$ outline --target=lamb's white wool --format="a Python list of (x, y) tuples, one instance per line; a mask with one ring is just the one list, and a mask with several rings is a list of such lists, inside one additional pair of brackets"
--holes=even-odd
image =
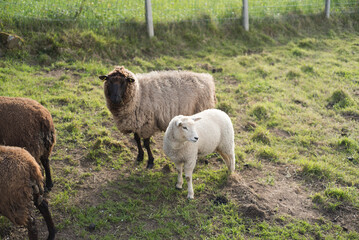
[(188, 198), (193, 199), (194, 195), (192, 183), (192, 173), (196, 163), (197, 157), (205, 156), (215, 151), (217, 151), (223, 158), (231, 174), (235, 169), (234, 134), (233, 126), (231, 120), (227, 114), (220, 110), (216, 109), (209, 109), (191, 116), (186, 116), (180, 115), (175, 117), (171, 120), (165, 133), (163, 145), (165, 154), (174, 162), (178, 172), (178, 178), (176, 188), (181, 189), (183, 184), (182, 174), (183, 168), (188, 185)]

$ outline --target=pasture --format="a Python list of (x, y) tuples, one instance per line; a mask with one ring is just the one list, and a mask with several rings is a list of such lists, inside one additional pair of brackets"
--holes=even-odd
[[(149, 41), (143, 33), (145, 26), (140, 25), (128, 34), (123, 30), (119, 33), (102, 35), (87, 28), (75, 28), (34, 24), (30, 30), (7, 21), (3, 26), (4, 31), (15, 33), (25, 39), (22, 49), (2, 52), (0, 64), (0, 95), (26, 97), (37, 100), (51, 112), (57, 132), (57, 142), (50, 160), (54, 183), (53, 190), (48, 194), (49, 204), (58, 231), (56, 239), (359, 239), (359, 22), (358, 15), (338, 16), (326, 21), (322, 15), (298, 16), (294, 18), (273, 20), (267, 19), (254, 21), (252, 30), (245, 33), (239, 24), (223, 24), (210, 22), (158, 24), (156, 36)], [(146, 169), (147, 156), (141, 165), (135, 161), (137, 151), (133, 136), (119, 133), (105, 103), (103, 84), (98, 77), (111, 71), (114, 65), (123, 65), (134, 73), (171, 69), (188, 70), (213, 74), (216, 83), (217, 107), (230, 115), (235, 131), (236, 173), (228, 177), (226, 166), (217, 153), (198, 161), (193, 176), (195, 200), (187, 201), (186, 181), (182, 192), (175, 189), (177, 174), (171, 161), (164, 155), (162, 147), (163, 133), (158, 133), (152, 140), (155, 165), (151, 171)], [(6, 219), (0, 216), (0, 239), (23, 239), (26, 235), (25, 228), (15, 227)], [(41, 239), (46, 237), (46, 225), (36, 212)]]

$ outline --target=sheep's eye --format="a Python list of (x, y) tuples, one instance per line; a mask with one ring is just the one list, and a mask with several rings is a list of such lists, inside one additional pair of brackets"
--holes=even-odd
[(187, 127), (183, 127), (184, 130), (188, 130), (188, 128)]

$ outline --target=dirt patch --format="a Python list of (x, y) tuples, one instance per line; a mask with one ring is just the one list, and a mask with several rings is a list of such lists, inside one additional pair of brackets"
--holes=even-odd
[(282, 138), (288, 138), (292, 135), (290, 133), (284, 130), (276, 128), (272, 128), (274, 129), (269, 129), (271, 133), (272, 133), (276, 136)]
[(321, 210), (324, 216), (332, 222), (342, 227), (344, 231), (354, 231), (358, 232), (359, 230), (359, 209), (351, 206), (341, 206), (335, 211), (333, 211), (322, 209)]
[(301, 185), (296, 178), (296, 170), (294, 167), (280, 166), (272, 166), (269, 164), (263, 167), (266, 171), (262, 171), (255, 169), (246, 169), (229, 177), (225, 190), (229, 195), (232, 200), (238, 202), (240, 205), (241, 214), (247, 217), (253, 218), (268, 219), (276, 215), (288, 215), (293, 217), (310, 221), (316, 220), (321, 217), (320, 213), (313, 205), (310, 196), (311, 192)]
[[(230, 200), (238, 203), (240, 214), (245, 217), (261, 220), (272, 220), (279, 216), (291, 216), (296, 219), (302, 219), (310, 222), (314, 224), (324, 218), (342, 227), (344, 231), (359, 231), (359, 209), (351, 206), (340, 206), (337, 210), (332, 211), (317, 207), (312, 201), (311, 195), (326, 188), (322, 184), (307, 182), (298, 174), (299, 170), (295, 166), (267, 163), (262, 163), (264, 171), (252, 168), (248, 168), (230, 175), (223, 190), (227, 195)], [(266, 182), (268, 178), (273, 179), (270, 183)]]

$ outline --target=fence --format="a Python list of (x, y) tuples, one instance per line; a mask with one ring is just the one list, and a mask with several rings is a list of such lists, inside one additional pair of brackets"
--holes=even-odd
[[(249, 18), (280, 17), (293, 13), (302, 14), (313, 14), (324, 13), (325, 9), (330, 10), (330, 14), (341, 13), (349, 13), (357, 10), (359, 4), (357, 0), (331, 0), (330, 5), (325, 8), (327, 0), (151, 0), (153, 1), (146, 0), (153, 4), (147, 4), (147, 8), (151, 8), (152, 12), (147, 17), (151, 14), (153, 24), (161, 23), (185, 21), (199, 21), (214, 20), (218, 22), (232, 20), (240, 20), (248, 14)], [(125, 23), (138, 23), (142, 24), (146, 21), (145, 0), (139, 0), (56, 0), (0, 0), (0, 21), (14, 21), (18, 24), (25, 20), (36, 21), (49, 21), (62, 23), (67, 22), (77, 24), (77, 25), (90, 27), (99, 31), (108, 27), (116, 28)], [(245, 22), (249, 24), (248, 17)], [(247, 2), (248, 6), (242, 5)], [(329, 16), (329, 10), (326, 15)], [(248, 12), (243, 10), (248, 9)]]

